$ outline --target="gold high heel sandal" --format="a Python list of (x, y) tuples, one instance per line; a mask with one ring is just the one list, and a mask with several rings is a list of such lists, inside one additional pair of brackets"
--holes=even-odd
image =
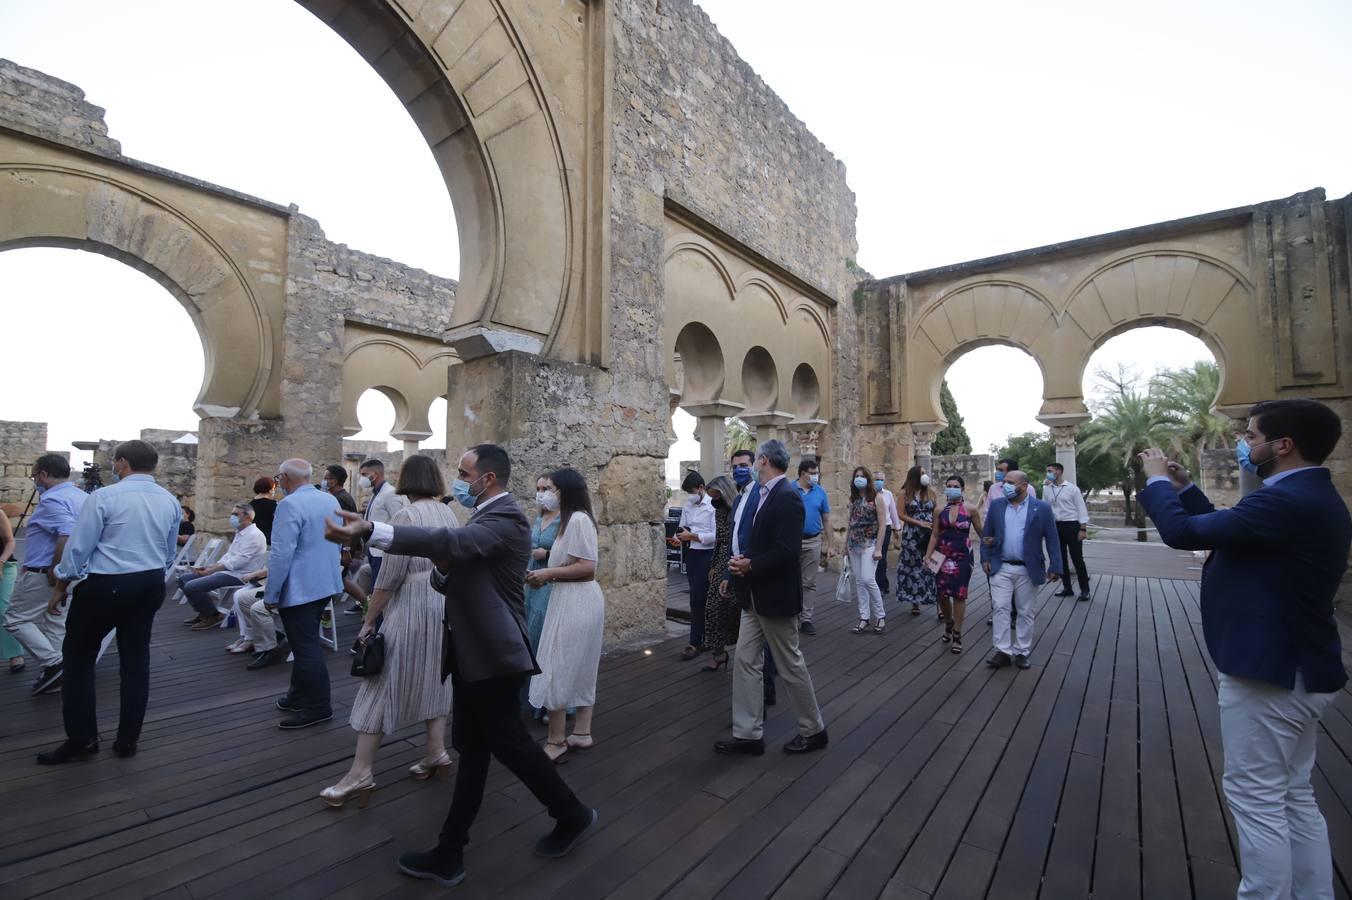
[(376, 786), (373, 776), (369, 775), (356, 784), (346, 789), (341, 788), (337, 785), (324, 789), (319, 795), (321, 800), (333, 808), (341, 808), (351, 797), (359, 795), (358, 808), (366, 808), (369, 802), (370, 796)]
[(427, 780), (434, 776), (438, 777), (443, 780), (449, 780), (449, 772), (451, 761), (448, 752), (443, 751), (437, 759), (430, 761), (424, 759), (412, 765), (409, 769), (411, 776), (418, 780)]

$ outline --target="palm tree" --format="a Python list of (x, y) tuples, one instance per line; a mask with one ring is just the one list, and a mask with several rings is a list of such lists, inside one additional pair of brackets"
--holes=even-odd
[(738, 450), (756, 450), (756, 436), (750, 427), (742, 420), (736, 417), (731, 417), (726, 420), (725, 427), (725, 456), (730, 457), (731, 453)]
[(1191, 368), (1173, 369), (1159, 373), (1151, 382), (1151, 394), (1162, 408), (1170, 413), (1178, 422), (1177, 438), (1170, 450), (1184, 459), (1194, 472), (1199, 468), (1201, 451), (1208, 449), (1224, 449), (1233, 445), (1232, 426), (1228, 419), (1211, 411), (1220, 389), (1220, 372), (1217, 363), (1209, 361), (1197, 361)]
[(1174, 446), (1180, 426), (1178, 419), (1151, 394), (1124, 390), (1106, 400), (1081, 446), (1085, 452), (1111, 454), (1121, 459), (1126, 470), (1122, 486), (1126, 510), (1126, 525), (1135, 520), (1138, 541), (1146, 542), (1144, 507), (1132, 500), (1144, 489), (1145, 481), (1138, 454), (1150, 446)]

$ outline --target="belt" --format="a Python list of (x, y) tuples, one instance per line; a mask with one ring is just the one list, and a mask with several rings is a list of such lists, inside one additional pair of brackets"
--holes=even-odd
[(803, 537), (804, 540), (809, 540), (815, 538), (820, 537), (821, 532), (810, 534), (805, 534)]
[(1024, 561), (1020, 559), (1009, 559), (1007, 560), (1003, 560), (1004, 564), (1023, 566), (1025, 565)]
[(51, 566), (33, 567), (25, 566), (21, 568), (23, 572), (30, 572), (44, 574), (50, 570)]

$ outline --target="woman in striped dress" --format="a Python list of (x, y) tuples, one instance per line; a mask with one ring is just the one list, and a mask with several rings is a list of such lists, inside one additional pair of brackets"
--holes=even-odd
[[(371, 597), (359, 640), (373, 633), (378, 617), (384, 617), (379, 629), (385, 640), (386, 656), (382, 673), (361, 680), (349, 722), (358, 734), (355, 757), (347, 774), (335, 785), (322, 791), (320, 797), (335, 808), (356, 794), (366, 798), (374, 788), (373, 767), (382, 735), (392, 733), (410, 722), (422, 720), (427, 727), (425, 757), (409, 769), (416, 779), (426, 779), (435, 773), (447, 773), (451, 763), (445, 747), (445, 725), (451, 702), (451, 684), (441, 678), (445, 598), (433, 590), (428, 579), (433, 563), (423, 558), (386, 554)], [(459, 524), (452, 509), (438, 500), (445, 492), (445, 483), (435, 463), (428, 457), (414, 454), (405, 461), (399, 475), (397, 492), (412, 501), (394, 516), (390, 525), (430, 528), (454, 528)]]

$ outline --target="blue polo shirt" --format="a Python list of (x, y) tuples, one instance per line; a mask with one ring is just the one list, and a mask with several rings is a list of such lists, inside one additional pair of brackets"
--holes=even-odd
[(804, 537), (814, 537), (820, 534), (822, 530), (822, 516), (831, 512), (826, 492), (817, 484), (815, 484), (805, 491), (799, 484), (798, 488), (802, 497), (805, 513), (803, 531)]

